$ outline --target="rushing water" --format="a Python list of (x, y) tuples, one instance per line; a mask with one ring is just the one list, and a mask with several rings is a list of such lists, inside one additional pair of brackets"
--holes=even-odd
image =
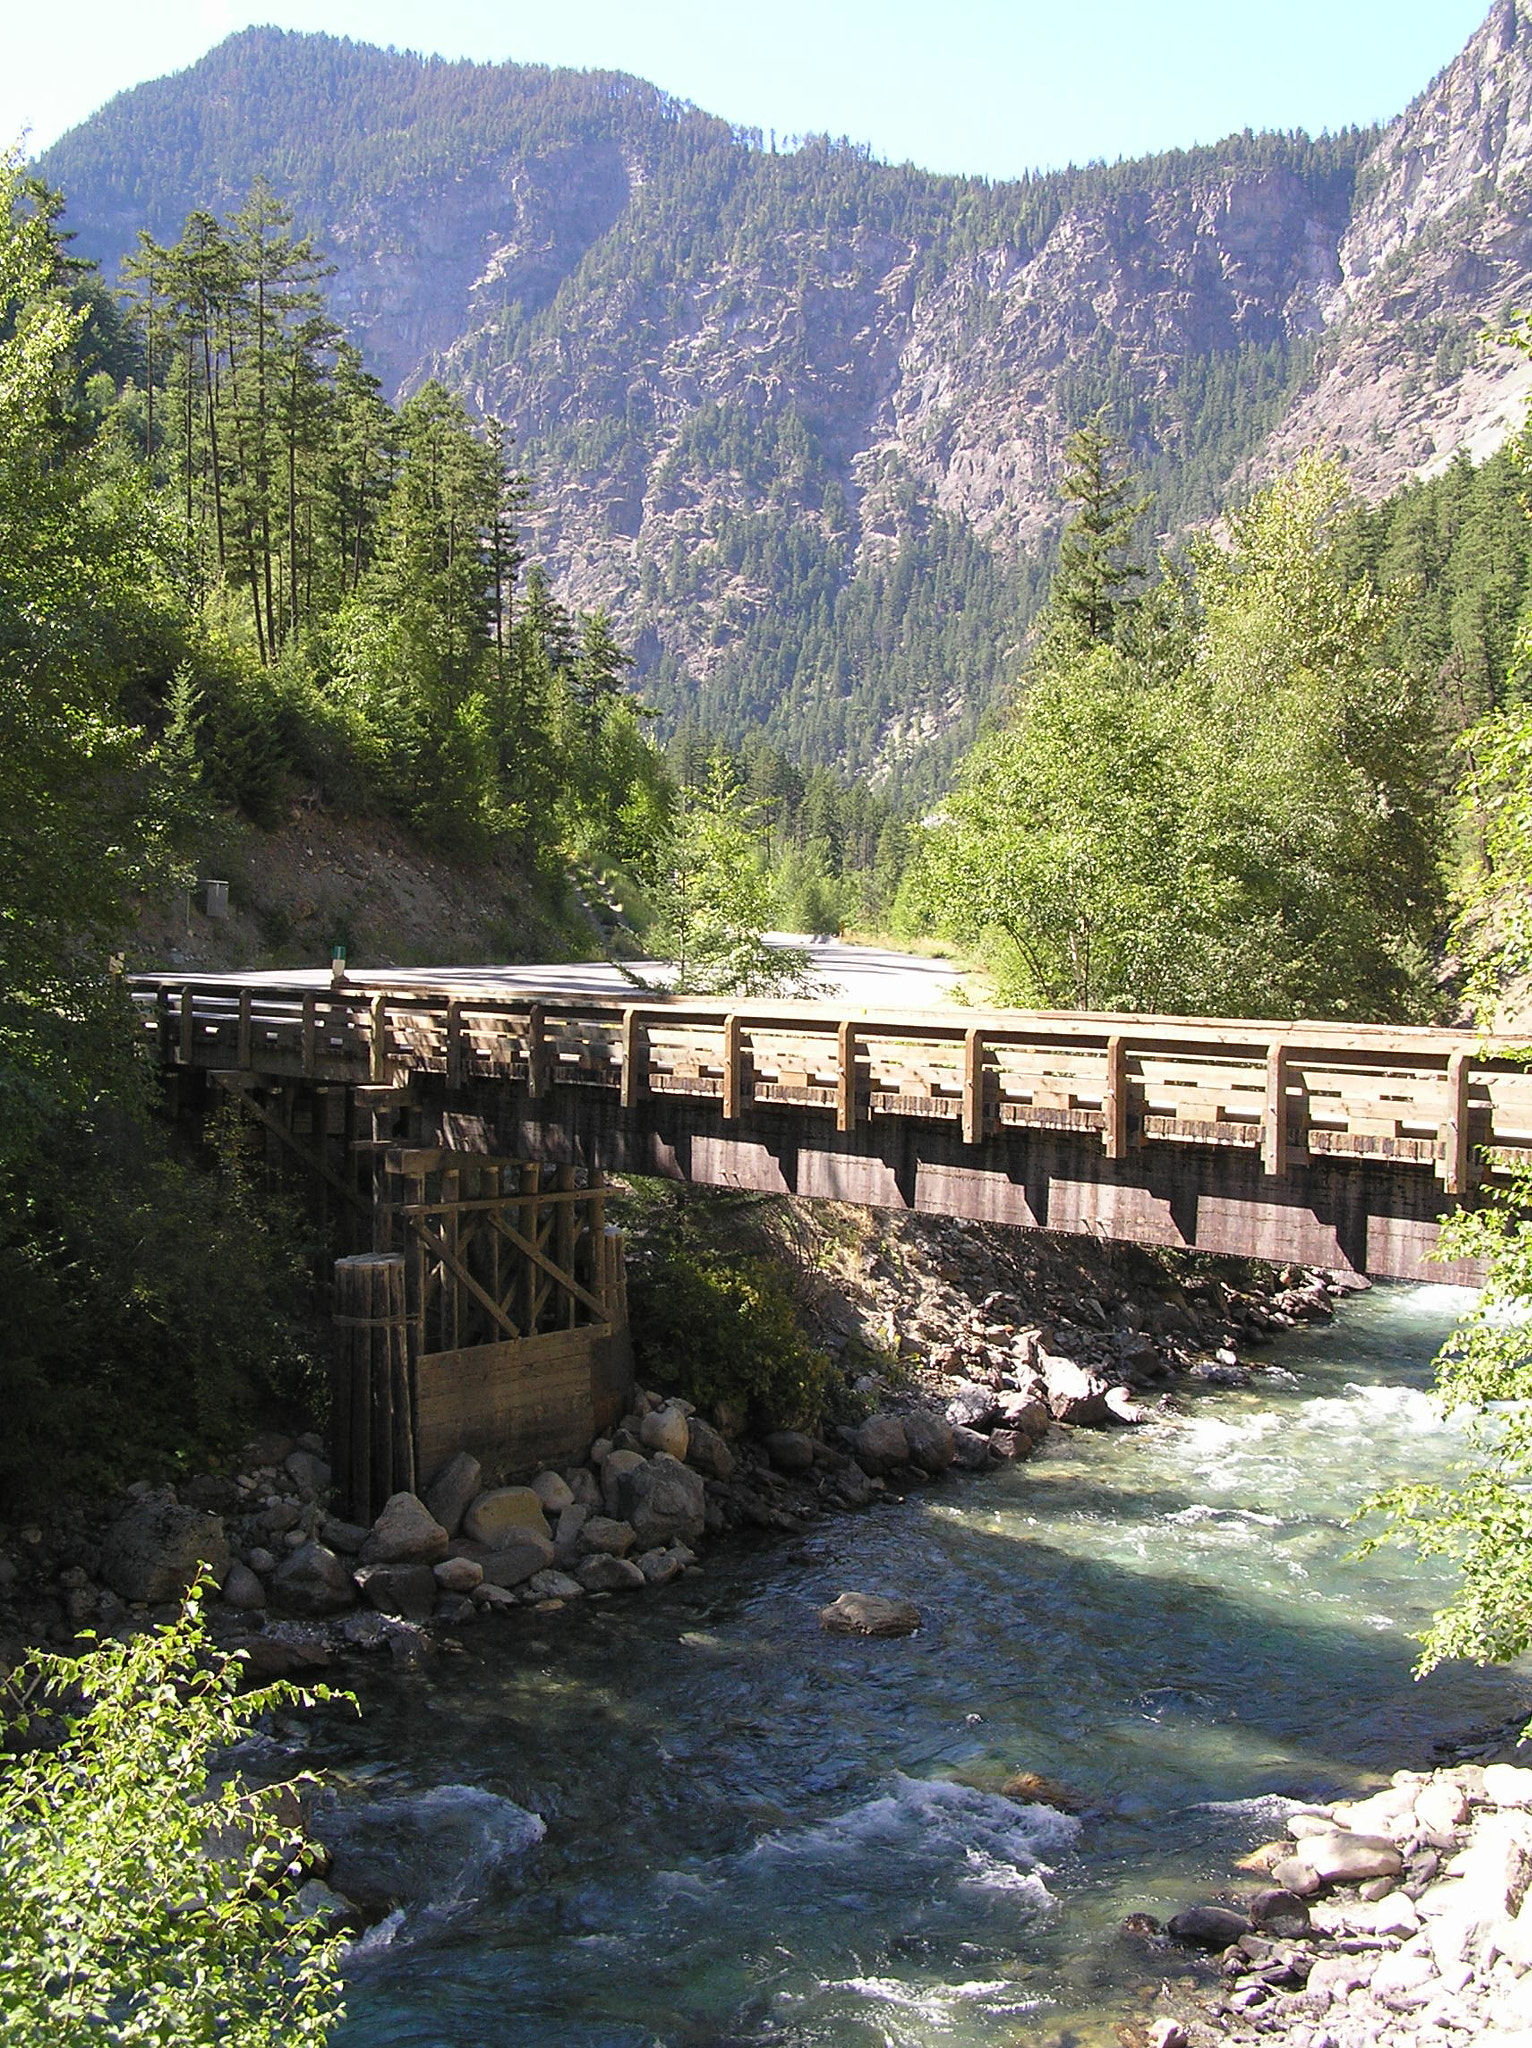
[[(1447, 1582), (1396, 1551), (1356, 1564), (1344, 1516), (1379, 1484), (1447, 1470), (1460, 1444), (1426, 1399), (1430, 1360), (1460, 1301), (1446, 1289), (1378, 1290), (1345, 1306), (1335, 1327), (1284, 1339), (1254, 1389), (1188, 1398), (1181, 1423), (1129, 1432), (1067, 1434), (1030, 1463), (975, 1479), (951, 1478), (863, 1515), (830, 1519), (804, 1539), (734, 1545), (669, 1589), (466, 1630), (467, 1654), (418, 1677), (368, 1685), (357, 1730), (327, 1727), (317, 1746), (349, 1779), (338, 1818), (350, 1848), (404, 1904), (354, 1955), (343, 2048), (705, 2044), (1105, 2043), (1146, 1977), (1164, 1970), (1116, 1930), (1128, 1911), (1164, 1912), (1229, 1885), (1231, 1861), (1263, 1836), (1262, 1800), (1361, 1787), (1401, 1763), (1429, 1764), (1435, 1739), (1468, 1738), (1532, 1704), (1524, 1678), (1457, 1666), (1414, 1684), (1411, 1638)], [(909, 1595), (925, 1616), (915, 1638), (873, 1643), (823, 1635), (815, 1610), (846, 1587)], [(999, 1795), (1008, 1774), (1041, 1771), (1082, 1795), (1079, 1820)]]

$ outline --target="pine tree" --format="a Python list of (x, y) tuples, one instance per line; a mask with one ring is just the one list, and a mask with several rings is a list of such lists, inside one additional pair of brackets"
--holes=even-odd
[(1061, 492), (1067, 502), (1078, 508), (1066, 525), (1061, 543), (1059, 568), (1052, 590), (1053, 607), (1074, 640), (1082, 647), (1111, 642), (1135, 602), (1129, 587), (1143, 575), (1142, 567), (1131, 558), (1134, 529), (1148, 502), (1132, 498), (1130, 482), (1122, 467), (1126, 451), (1098, 418), (1071, 437), (1064, 450), (1067, 466)]

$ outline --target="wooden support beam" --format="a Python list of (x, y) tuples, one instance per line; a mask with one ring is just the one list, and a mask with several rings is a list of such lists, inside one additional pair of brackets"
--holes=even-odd
[(544, 1040), (544, 1012), (541, 1004), (533, 1003), (528, 1012), (528, 1094), (533, 1099), (540, 1098), (545, 1091), (548, 1077), (546, 1048)]
[(181, 1064), (189, 1066), (193, 1060), (194, 1040), (194, 996), (191, 987), (183, 986), (180, 991), (179, 1030), (179, 1056)]
[(370, 1070), (372, 1083), (376, 1086), (387, 1086), (391, 1080), (388, 1048), (387, 995), (381, 991), (374, 997), (370, 1007)]
[(737, 1014), (731, 1012), (725, 1016), (723, 1027), (723, 1048), (722, 1117), (725, 1122), (737, 1121), (740, 1113), (743, 1060), (741, 1023)]
[(445, 1027), (447, 1085), (450, 1091), (460, 1088), (463, 1080), (462, 1003), (454, 999), (447, 1004)]
[(1103, 1119), (1102, 1140), (1105, 1156), (1110, 1159), (1124, 1159), (1128, 1152), (1127, 1131), (1128, 1085), (1125, 1036), (1115, 1032), (1108, 1037), (1106, 1047), (1106, 1071), (1103, 1092)]
[(839, 1024), (837, 1036), (838, 1065), (836, 1111), (836, 1127), (838, 1132), (849, 1132), (855, 1128), (857, 1119), (856, 1080), (857, 1027), (850, 1019)]
[(1446, 1114), (1439, 1128), (1437, 1172), (1448, 1194), (1461, 1195), (1470, 1191), (1474, 1181), (1472, 1151), (1470, 1143), (1470, 1108), (1469, 1103), (1470, 1057), (1465, 1049), (1449, 1055), (1446, 1077), (1447, 1101)]
[(1268, 1046), (1262, 1144), (1263, 1169), (1268, 1177), (1284, 1177), (1289, 1169), (1288, 1114), (1289, 1048), (1285, 1041), (1275, 1040)]
[(621, 1041), (622, 1059), (620, 1083), (620, 1101), (623, 1109), (632, 1109), (648, 1091), (648, 1042), (641, 1010), (634, 1005), (623, 1012)]
[(606, 1320), (606, 1306), (599, 1298), (579, 1283), (567, 1269), (563, 1269), (526, 1235), (506, 1222), (503, 1216), (492, 1211), (487, 1218), (491, 1226), (522, 1252), (531, 1267), (541, 1272), (555, 1284), (591, 1310), (598, 1320)]
[(965, 1032), (962, 1104), (963, 1141), (971, 1146), (981, 1143), (985, 1134), (984, 1101), (984, 1081), (985, 1043), (983, 1033), (976, 1027)]
[(248, 1071), (252, 1064), (252, 990), (247, 986), (241, 989), (239, 997), (237, 1061), (241, 1071)]
[[(445, 1268), (496, 1322), (508, 1338), (516, 1339), (523, 1334), (507, 1313), (485, 1288), (480, 1285), (442, 1234), (433, 1229), (422, 1217), (417, 1216), (412, 1219), (413, 1226), (425, 1247), (435, 1253)], [(459, 1349), (456, 1339), (458, 1333), (455, 1328), (449, 1333), (455, 1340), (442, 1348)], [(454, 1309), (451, 1313), (454, 1326), (458, 1320)], [(494, 1221), (494, 1211), (488, 1211), (489, 1219)]]
[(317, 997), (310, 991), (304, 995), (302, 1001), (302, 1070), (305, 1077), (314, 1075), (317, 1068)]
[(356, 1210), (365, 1215), (370, 1214), (370, 1206), (341, 1176), (337, 1175), (324, 1159), (301, 1144), (284, 1122), (257, 1099), (248, 1087), (241, 1086), (237, 1076), (218, 1073), (212, 1077), (222, 1086), (280, 1140), (302, 1165)]

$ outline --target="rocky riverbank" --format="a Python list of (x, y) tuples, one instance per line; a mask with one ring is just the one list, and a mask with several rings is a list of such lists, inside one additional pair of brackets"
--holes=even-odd
[(470, 1457), (429, 1478), (420, 1498), (397, 1496), (370, 1530), (331, 1513), (322, 1439), (312, 1434), (258, 1438), (229, 1469), (169, 1485), (136, 1484), (117, 1500), (61, 1502), (54, 1516), (0, 1531), (0, 1664), (33, 1642), (67, 1645), (81, 1630), (115, 1632), (149, 1625), (172, 1607), (201, 1565), (221, 1588), (212, 1616), (219, 1638), (246, 1651), (253, 1678), (304, 1675), (352, 1652), (384, 1651), (407, 1663), (454, 1644), (462, 1629), (521, 1609), (646, 1590), (694, 1568), (703, 1542), (741, 1527), (796, 1533), (820, 1517), (1032, 1452), (1052, 1428), (1135, 1426), (1202, 1385), (1243, 1385), (1264, 1370), (1249, 1353), (1296, 1322), (1330, 1318), (1335, 1297), (1364, 1282), (1286, 1267), (1215, 1276), (1204, 1261), (1164, 1261), (1121, 1248), (901, 1217), (881, 1220), (876, 1238), (829, 1232), (800, 1289), (810, 1326), (842, 1367), (849, 1401), (865, 1418), (816, 1435), (784, 1430), (752, 1438), (736, 1413), (700, 1416), (686, 1400), (641, 1390), (619, 1428), (570, 1469), (533, 1475), (529, 1486), (495, 1486)]
[(1452, 2048), (1472, 2041), (1486, 2048), (1532, 2048), (1532, 1770), (1501, 1762), (1461, 1764), (1426, 1774), (1401, 1769), (1389, 1785), (1364, 1799), (1329, 1806), (1291, 1805), (1284, 1837), (1257, 1846), (1239, 1867), (1262, 1882), (1244, 1897), (1192, 1904), (1161, 1929), (1144, 1915), (1128, 1925), (1157, 1960), (1189, 1947), (1216, 1957), (1217, 1992), (1199, 1999), (1162, 1989), (1163, 2014), (1151, 2023), (1124, 2022), (1121, 2036), (1159, 2048), (1271, 2042), (1298, 2048)]

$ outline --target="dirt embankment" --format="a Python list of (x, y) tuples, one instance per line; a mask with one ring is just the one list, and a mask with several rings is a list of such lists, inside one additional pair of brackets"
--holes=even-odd
[[(423, 847), (386, 821), (339, 816), (317, 809), (299, 810), (272, 832), (226, 817), (196, 851), (198, 885), (144, 900), (127, 957), (129, 971), (184, 967), (199, 972), (326, 965), (339, 944), (355, 969), (564, 958), (589, 948), (593, 935), (575, 907), (562, 916), (546, 883), (532, 876), (508, 849), (482, 859), (460, 860)], [(208, 915), (208, 879), (228, 882), (228, 916)]]

